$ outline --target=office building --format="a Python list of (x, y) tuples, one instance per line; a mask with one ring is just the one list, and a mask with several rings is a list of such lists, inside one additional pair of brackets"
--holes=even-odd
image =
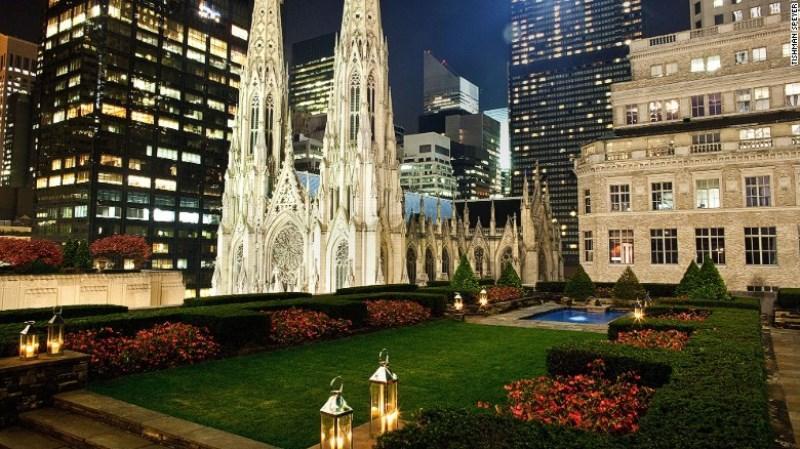
[(451, 142), (449, 138), (437, 133), (422, 133), (422, 134), (405, 135), (405, 145), (400, 167), (400, 184), (404, 191), (443, 198), (452, 199), (456, 191), (456, 181), (451, 163)]
[(425, 52), (423, 58), (423, 108), (424, 112), (419, 119), (419, 133), (434, 132), (445, 133), (445, 118), (450, 115), (459, 115), (478, 114), (480, 110), (479, 101), (479, 87), (457, 74), (443, 61), (438, 60), (431, 52)]
[[(28, 143), (22, 141), (22, 137), (26, 137), (25, 132), (13, 128), (26, 124), (23, 122), (13, 123), (21, 120), (28, 121), (24, 108), (28, 107), (30, 103), (29, 99), (22, 99), (17, 95), (13, 101), (11, 97), (16, 94), (31, 95), (36, 77), (36, 63), (38, 47), (36, 44), (9, 36), (0, 34), (0, 186), (9, 186), (13, 183), (20, 184), (19, 175), (27, 167), (21, 166), (23, 161), (15, 158), (20, 157), (21, 152), (20, 145)], [(25, 158), (28, 152), (24, 152)]]
[(692, 29), (710, 28), (714, 26), (737, 22), (741, 22), (766, 16), (779, 15), (788, 20), (790, 8), (790, 0), (689, 0)]
[[(293, 112), (314, 116), (327, 114), (330, 93), (333, 85), (334, 65), (334, 49), (336, 41), (336, 33), (331, 33), (293, 44), (291, 51), (291, 64), (289, 86), (289, 103)], [(302, 133), (305, 130), (297, 130)], [(324, 131), (324, 122), (322, 127)]]
[[(562, 239), (565, 261), (568, 265), (576, 265), (578, 244), (577, 221), (578, 194), (572, 161), (580, 152), (581, 145), (600, 138), (613, 129), (609, 99), (611, 84), (630, 80), (630, 64), (626, 57), (630, 40), (643, 37), (650, 26), (668, 33), (682, 28), (681, 21), (661, 21), (663, 15), (655, 9), (685, 7), (685, 0), (556, 0), (544, 2), (533, 0), (511, 0), (510, 122), (513, 195), (521, 194), (523, 174), (532, 174), (539, 163), (545, 180), (554, 214), (562, 228)], [(677, 28), (664, 31), (665, 24)]]
[(323, 144), (321, 140), (296, 133), (293, 137), (293, 151), (295, 160), (294, 165), (297, 171), (319, 174), (323, 156), (322, 150)]
[(487, 110), (483, 113), (500, 124), (499, 145), (500, 189), (498, 196), (511, 196), (510, 171), (511, 166), (510, 159), (510, 139), (509, 116), (509, 108), (497, 108), (499, 109)]
[[(500, 160), (500, 140), (501, 126), (499, 122), (484, 114), (483, 113), (464, 115), (451, 115), (446, 117), (445, 124), (445, 135), (451, 140), (468, 148), (481, 148), (481, 153), (485, 152), (486, 158), (477, 160), (475, 169), (485, 171), (488, 179), (489, 187), (488, 196), (501, 194), (502, 186)], [(454, 149), (454, 153), (459, 153), (460, 146)], [(472, 198), (473, 191), (470, 196), (464, 199)], [(483, 199), (481, 192), (478, 197)]]
[(730, 290), (739, 291), (772, 291), (780, 287), (800, 287), (800, 226), (800, 73), (790, 65), (788, 22), (775, 15), (756, 19), (745, 28), (733, 23), (704, 28), (702, 33), (690, 31), (634, 41), (631, 45), (632, 81), (615, 85), (611, 97), (615, 136), (586, 145), (574, 166), (578, 177), (581, 263), (594, 281), (613, 282), (630, 266), (643, 283), (677, 283), (692, 259), (699, 263), (710, 257), (717, 265)]
[(36, 235), (58, 241), (70, 238), (94, 239), (120, 233), (144, 235), (153, 245), (152, 269), (184, 269), (187, 287), (196, 293), (210, 287), (216, 254), (216, 237), (222, 205), (223, 179), (231, 133), (231, 124), (237, 108), (240, 73), (245, 61), (252, 3), (246, 0), (176, 0), (168, 2), (149, 0), (51, 0), (45, 14), (40, 73), (36, 183)]

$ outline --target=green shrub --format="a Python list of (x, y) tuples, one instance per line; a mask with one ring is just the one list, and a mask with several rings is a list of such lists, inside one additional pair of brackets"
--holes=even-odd
[(515, 269), (512, 263), (505, 263), (500, 277), (497, 282), (497, 285), (514, 287), (518, 288), (522, 288), (522, 281)]
[(578, 265), (576, 272), (568, 281), (564, 289), (564, 293), (569, 297), (576, 300), (583, 301), (590, 297), (595, 296), (596, 291), (595, 286), (591, 279), (581, 265)]
[(678, 286), (675, 290), (675, 295), (688, 296), (692, 290), (693, 290), (700, 284), (700, 270), (695, 262), (691, 261), (684, 273), (684, 274)]
[(73, 262), (73, 267), (82, 272), (86, 272), (92, 270), (93, 266), (93, 262), (88, 242), (85, 240), (79, 240), (76, 247)]
[(606, 366), (606, 376), (612, 380), (625, 373), (633, 371), (640, 375), (642, 384), (655, 388), (660, 387), (668, 383), (672, 372), (672, 367), (657, 357), (652, 357), (652, 352), (645, 351), (625, 345), (611, 345), (606, 342), (598, 342), (594, 344), (571, 344), (558, 346), (550, 349), (547, 354), (547, 362), (548, 373), (553, 376), (560, 375), (566, 375), (589, 374), (587, 366), (601, 354)]
[(566, 285), (566, 282), (556, 281), (555, 282), (551, 281), (540, 281), (536, 283), (536, 292), (560, 293), (558, 294), (564, 293)]
[(464, 292), (476, 292), (480, 289), (480, 285), (472, 269), (466, 256), (462, 255), (458, 266), (451, 282), (451, 287), (457, 291)]
[(780, 306), (785, 309), (800, 309), (800, 289), (795, 288), (791, 289), (787, 288), (783, 288), (779, 290), (777, 297), (777, 301)]
[[(53, 314), (53, 307), (42, 308), (10, 310), (0, 312), (0, 324), (23, 323), (30, 320), (41, 322), (49, 320)], [(101, 316), (127, 312), (128, 308), (124, 306), (112, 305), (73, 305), (73, 306), (63, 306), (63, 316), (65, 319), (91, 316)]]
[(376, 285), (356, 287), (343, 288), (336, 290), (336, 295), (346, 295), (367, 293), (386, 292), (412, 292), (417, 290), (418, 286), (414, 284), (389, 284), (387, 285)]
[(713, 261), (709, 258), (705, 258), (699, 273), (699, 279), (698, 284), (694, 289), (689, 292), (689, 298), (693, 300), (716, 300), (721, 301), (730, 299), (725, 283), (715, 265)]
[(434, 281), (431, 281), (427, 282), (427, 287), (449, 287), (450, 285), (450, 281), (448, 280), (438, 280)]
[(314, 296), (309, 293), (295, 292), (285, 292), (281, 293), (262, 293), (252, 294), (230, 295), (225, 295), (202, 298), (188, 298), (184, 300), (184, 307), (195, 307), (219, 305), (230, 304), (241, 304), (253, 302), (260, 302), (276, 300), (281, 300), (303, 298), (310, 298)]
[(627, 267), (614, 286), (613, 291), (615, 298), (627, 300), (633, 300), (644, 297), (646, 293), (632, 269)]
[(743, 297), (737, 297), (730, 301), (720, 302), (721, 301), (703, 300), (692, 300), (670, 299), (662, 299), (658, 301), (658, 305), (673, 306), (709, 307), (720, 308), (745, 309), (752, 310), (760, 310), (760, 303), (757, 298)]

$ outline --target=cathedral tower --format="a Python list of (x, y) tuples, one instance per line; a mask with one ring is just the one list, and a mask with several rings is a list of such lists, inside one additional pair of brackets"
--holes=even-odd
[(241, 79), (239, 101), (229, 153), (228, 169), (225, 176), (225, 193), (223, 199), (223, 219), (219, 230), (217, 267), (214, 277), (215, 291), (226, 294), (263, 291), (265, 280), (262, 261), (263, 243), (260, 238), (263, 233), (263, 217), (284, 160), (291, 159), (291, 131), (288, 106), (287, 71), (285, 67), (281, 18), (281, 0), (255, 0), (247, 57)]

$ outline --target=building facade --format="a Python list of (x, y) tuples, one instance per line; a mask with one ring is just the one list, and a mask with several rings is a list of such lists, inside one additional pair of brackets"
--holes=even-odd
[(146, 0), (51, 0), (46, 12), (39, 97), (36, 181), (36, 235), (55, 240), (74, 238), (91, 240), (119, 233), (142, 235), (153, 243), (152, 269), (183, 269), (188, 288), (197, 291), (209, 288), (216, 254), (216, 234), (222, 207), (223, 178), (242, 67), (246, 53), (251, 4), (244, 0), (179, 0), (167, 2)]
[[(234, 126), (218, 242), (219, 250), (214, 279), (217, 294), (287, 291), (328, 292), (350, 286), (426, 281), (419, 273), (433, 274), (436, 279), (445, 278), (455, 267), (458, 255), (471, 253), (480, 260), (494, 256), (482, 232), (472, 230), (466, 218), (459, 234), (453, 206), (439, 199), (420, 197), (411, 202), (401, 188), (388, 70), (387, 42), (382, 29), (379, 0), (345, 0), (341, 31), (336, 49), (334, 82), (323, 146), (323, 161), (318, 175), (295, 171), (288, 108), (282, 107), (281, 100), (289, 97), (283, 59), (280, 0), (256, 0), (238, 113)], [(560, 277), (560, 255), (546, 206), (539, 188), (533, 196), (525, 194), (518, 233), (496, 247), (503, 255), (513, 244), (511, 259), (527, 282)], [(447, 232), (432, 233), (432, 222), (440, 230), (445, 224), (449, 205), (452, 225)], [(510, 236), (513, 226), (503, 227)]]
[(312, 116), (327, 114), (330, 93), (333, 85), (334, 67), (334, 51), (336, 43), (336, 34), (332, 33), (292, 44), (291, 53), (291, 63), (289, 87), (289, 102), (293, 112)]
[(754, 291), (800, 286), (800, 91), (800, 75), (789, 63), (788, 23), (776, 15), (697, 30), (634, 41), (631, 45), (632, 81), (613, 86), (612, 107), (616, 136), (584, 146), (575, 164), (580, 204), (581, 263), (594, 281), (614, 282), (629, 265), (642, 282), (678, 283), (689, 262), (712, 258), (731, 290)]
[(21, 151), (20, 146), (29, 144), (25, 139), (30, 128), (23, 130), (18, 129), (29, 122), (29, 110), (30, 100), (36, 76), (36, 65), (38, 48), (36, 44), (9, 36), (0, 34), (0, 186), (12, 186), (19, 187), (21, 183), (21, 174), (27, 171), (27, 151)]
[(774, 15), (780, 15), (784, 20), (788, 20), (790, 9), (790, 0), (689, 0), (692, 29), (710, 28), (714, 26), (743, 21), (756, 18)]
[(402, 153), (400, 171), (400, 181), (402, 188), (406, 191), (442, 198), (453, 199), (456, 191), (456, 180), (451, 162), (451, 140), (445, 136), (435, 133), (405, 135), (405, 145)]
[[(523, 173), (532, 173), (537, 162), (541, 165), (557, 220), (565, 227), (562, 238), (567, 265), (576, 265), (578, 247), (577, 214), (578, 204), (577, 181), (573, 172), (573, 159), (580, 154), (581, 145), (598, 139), (612, 130), (610, 103), (610, 88), (612, 84), (631, 80), (630, 65), (626, 57), (630, 41), (644, 36), (648, 28), (663, 27), (662, 8), (667, 7), (685, 7), (685, 0), (556, 0), (543, 2), (536, 0), (511, 0), (511, 20), (510, 77), (509, 81), (512, 173), (512, 194), (519, 195)], [(665, 21), (667, 25), (682, 26), (674, 20)]]

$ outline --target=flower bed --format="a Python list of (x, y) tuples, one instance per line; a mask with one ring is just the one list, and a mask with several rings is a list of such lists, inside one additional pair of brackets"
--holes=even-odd
[(132, 337), (127, 337), (109, 327), (96, 330), (87, 330), (69, 334), (65, 338), (65, 348), (91, 355), (90, 368), (92, 374), (102, 378), (116, 377), (122, 375), (156, 370), (196, 363), (216, 357), (219, 353), (220, 347), (205, 329), (182, 323), (171, 323), (167, 322), (138, 332)]
[(331, 318), (325, 313), (295, 308), (287, 309), (270, 313), (270, 337), (276, 343), (282, 345), (296, 344), (328, 337), (344, 335), (349, 333), (353, 322), (348, 320)]
[(674, 329), (661, 331), (650, 329), (643, 329), (627, 332), (619, 332), (615, 343), (627, 345), (639, 348), (650, 349), (656, 348), (680, 351), (685, 347), (689, 339), (689, 334)]
[(516, 287), (506, 286), (497, 286), (491, 288), (487, 290), (488, 295), (488, 299), (490, 303), (502, 302), (520, 298), (522, 297), (522, 290)]
[(657, 315), (654, 318), (666, 320), (683, 321), (690, 321), (701, 322), (706, 320), (711, 314), (711, 312), (706, 310), (691, 310), (689, 311), (673, 312)]
[[(613, 380), (606, 378), (604, 360), (598, 359), (589, 365), (590, 373), (568, 376), (542, 377), (517, 381), (505, 386), (509, 406), (497, 408), (500, 413), (506, 413), (521, 421), (536, 421), (548, 425), (560, 425), (584, 430), (618, 435), (636, 432), (639, 427), (639, 419), (644, 413), (655, 390), (638, 384), (639, 376), (630, 372), (624, 373)], [(489, 404), (479, 403), (479, 407), (486, 408)]]
[(372, 327), (382, 328), (387, 327), (395, 327), (416, 324), (430, 319), (431, 315), (430, 311), (414, 301), (400, 300), (374, 300), (370, 301), (366, 301), (367, 317), (367, 324)]

